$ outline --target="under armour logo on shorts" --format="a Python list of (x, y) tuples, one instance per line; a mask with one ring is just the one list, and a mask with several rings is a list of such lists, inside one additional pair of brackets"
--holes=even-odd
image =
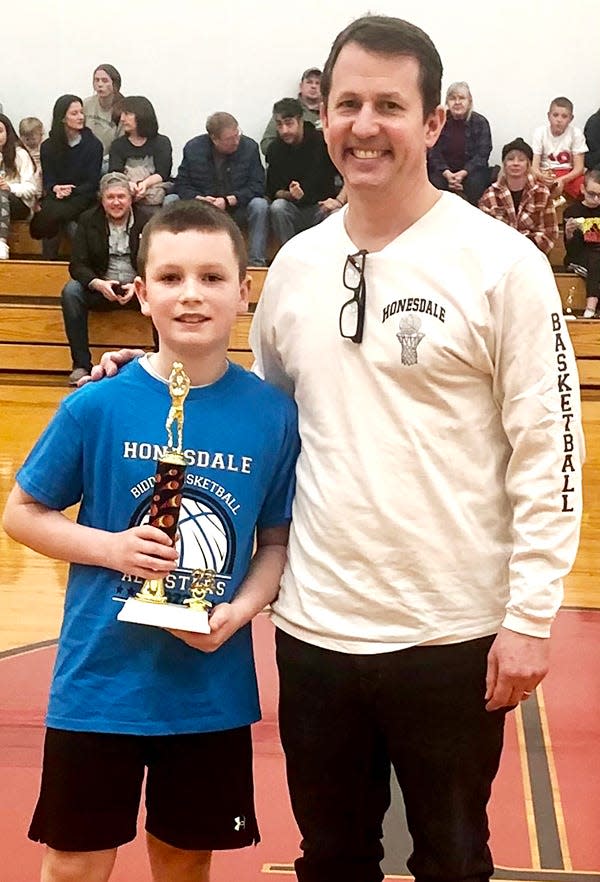
[(239, 816), (234, 819), (234, 828), (236, 832), (245, 829), (246, 821), (245, 816)]

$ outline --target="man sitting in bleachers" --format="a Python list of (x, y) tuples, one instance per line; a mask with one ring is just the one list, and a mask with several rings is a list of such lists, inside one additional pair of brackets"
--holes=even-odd
[[(299, 87), (298, 99), (302, 107), (303, 119), (313, 124), (317, 129), (321, 129), (320, 113), (321, 93), (320, 89), (321, 69), (313, 67), (306, 70), (302, 75)], [(277, 130), (275, 117), (273, 114), (260, 141), (261, 152), (266, 156), (269, 147), (277, 136)]]
[(132, 197), (127, 176), (118, 172), (108, 172), (100, 181), (100, 204), (83, 213), (80, 217), (72, 249), (72, 256), (69, 268), (71, 279), (65, 286), (61, 294), (61, 304), (66, 333), (70, 346), (72, 361), (72, 371), (69, 377), (69, 385), (76, 385), (80, 379), (90, 373), (92, 362), (89, 349), (88, 310), (109, 310), (123, 308), (140, 308), (134, 293), (133, 280), (137, 273), (137, 255), (142, 223), (136, 219), (132, 204)]
[(207, 134), (199, 135), (186, 143), (175, 183), (175, 194), (182, 199), (199, 199), (204, 200), (229, 213), (240, 228), (248, 227), (249, 246), (249, 266), (265, 266), (268, 235), (268, 217), (269, 207), (265, 197), (265, 173), (261, 162), (257, 143), (253, 139), (241, 134), (237, 120), (231, 114), (224, 112), (215, 112), (206, 121)]

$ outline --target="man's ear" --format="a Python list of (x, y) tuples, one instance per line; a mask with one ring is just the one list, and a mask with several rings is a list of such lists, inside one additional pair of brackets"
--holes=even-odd
[(150, 316), (150, 310), (147, 298), (146, 286), (145, 282), (140, 276), (136, 276), (133, 283), (135, 292), (139, 302), (141, 311), (144, 316)]
[(446, 108), (439, 104), (428, 116), (425, 122), (425, 139), (426, 145), (429, 149), (434, 146), (438, 139), (444, 126), (446, 119)]

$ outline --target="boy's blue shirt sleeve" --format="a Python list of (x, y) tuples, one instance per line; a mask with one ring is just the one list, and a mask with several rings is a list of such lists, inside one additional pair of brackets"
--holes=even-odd
[(16, 479), (20, 487), (37, 501), (51, 509), (63, 510), (80, 501), (83, 490), (83, 440), (80, 423), (70, 413), (67, 403), (63, 402), (49, 424), (40, 437), (17, 474)]
[(287, 400), (284, 426), (280, 438), (279, 455), (257, 523), (258, 529), (279, 526), (290, 521), (292, 512), (292, 504), (295, 491), (295, 468), (300, 449), (296, 406), (291, 400)]

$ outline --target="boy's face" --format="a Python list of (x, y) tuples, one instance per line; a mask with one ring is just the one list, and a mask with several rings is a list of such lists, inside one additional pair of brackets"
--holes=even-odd
[(40, 146), (42, 139), (42, 128), (36, 128), (25, 134), (21, 134), (20, 136), (22, 140), (28, 149), (32, 150), (36, 150)]
[(573, 114), (564, 106), (552, 104), (548, 113), (548, 119), (550, 123), (551, 131), (553, 135), (560, 135), (564, 133), (573, 118)]
[(600, 183), (593, 180), (587, 180), (581, 185), (582, 201), (586, 207), (597, 208), (600, 215)]
[(239, 267), (231, 239), (226, 231), (211, 231), (189, 230), (178, 234), (159, 229), (151, 236), (147, 260), (145, 279), (135, 278), (135, 289), (144, 315), (151, 316), (160, 338), (159, 355), (169, 361), (180, 360), (188, 365), (209, 355), (224, 358), (228, 347), (230, 333), (237, 316), (247, 312), (248, 296), (248, 280), (239, 281)]

